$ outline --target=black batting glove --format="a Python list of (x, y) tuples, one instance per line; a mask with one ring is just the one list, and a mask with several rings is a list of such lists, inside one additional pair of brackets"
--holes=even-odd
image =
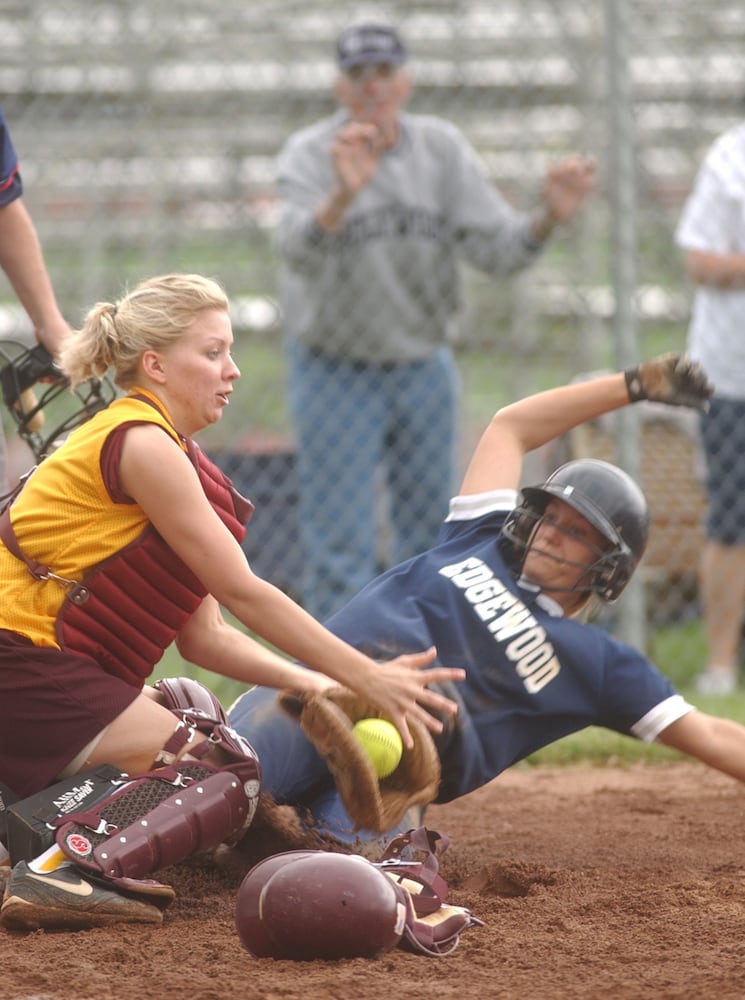
[(668, 353), (644, 362), (633, 368), (627, 369), (624, 373), (630, 402), (645, 400), (664, 403), (669, 405), (691, 407), (703, 412), (708, 410), (710, 397), (713, 393), (713, 388), (702, 366), (684, 354)]

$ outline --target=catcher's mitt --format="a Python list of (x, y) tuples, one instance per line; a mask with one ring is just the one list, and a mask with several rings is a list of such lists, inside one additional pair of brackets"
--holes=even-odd
[(440, 762), (432, 737), (424, 725), (412, 717), (407, 721), (415, 744), (411, 750), (405, 748), (399, 765), (390, 775), (383, 779), (377, 777), (370, 760), (352, 731), (354, 724), (364, 718), (384, 718), (383, 713), (371, 702), (351, 691), (340, 687), (328, 689), (322, 693), (299, 694), (284, 691), (279, 695), (280, 706), (298, 720), (303, 730), (326, 762), (333, 776), (343, 803), (357, 830), (364, 829), (383, 833), (394, 827), (412, 806), (429, 804), (436, 797), (440, 780)]

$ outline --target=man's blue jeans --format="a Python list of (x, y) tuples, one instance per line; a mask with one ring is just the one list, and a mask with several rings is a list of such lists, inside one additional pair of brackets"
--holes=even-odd
[[(383, 568), (398, 563), (434, 545), (454, 491), (457, 420), (460, 392), (459, 374), (451, 350), (442, 348), (431, 358), (411, 364), (374, 366), (324, 356), (295, 341), (288, 344), (290, 402), (296, 434), (300, 530), (305, 562), (302, 601), (307, 610), (322, 622), (340, 608)], [(387, 522), (382, 533), (387, 545), (382, 545), (378, 529), (381, 496), (387, 498)]]

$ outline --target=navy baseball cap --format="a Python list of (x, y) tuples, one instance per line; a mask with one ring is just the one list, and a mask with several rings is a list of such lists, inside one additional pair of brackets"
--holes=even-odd
[(369, 22), (354, 25), (344, 30), (338, 37), (336, 46), (338, 67), (344, 72), (356, 66), (368, 64), (403, 64), (407, 58), (407, 51), (397, 31), (389, 24)]

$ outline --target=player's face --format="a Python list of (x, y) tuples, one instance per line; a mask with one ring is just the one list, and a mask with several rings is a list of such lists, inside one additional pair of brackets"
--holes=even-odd
[(549, 502), (534, 531), (522, 569), (524, 576), (547, 592), (553, 592), (559, 602), (564, 603), (559, 595), (589, 584), (588, 569), (596, 563), (607, 545), (606, 539), (587, 519), (563, 501), (556, 499)]
[(199, 314), (183, 336), (161, 353), (164, 399), (179, 430), (188, 435), (221, 419), (224, 408), (228, 405), (234, 382), (241, 374), (231, 355), (233, 339), (230, 317), (225, 310), (209, 309)]
[(346, 107), (351, 117), (356, 121), (375, 124), (385, 133), (396, 123), (399, 111), (410, 94), (411, 82), (408, 72), (400, 66), (389, 64), (368, 64), (351, 68), (338, 79), (336, 91), (336, 96), (340, 103)]

